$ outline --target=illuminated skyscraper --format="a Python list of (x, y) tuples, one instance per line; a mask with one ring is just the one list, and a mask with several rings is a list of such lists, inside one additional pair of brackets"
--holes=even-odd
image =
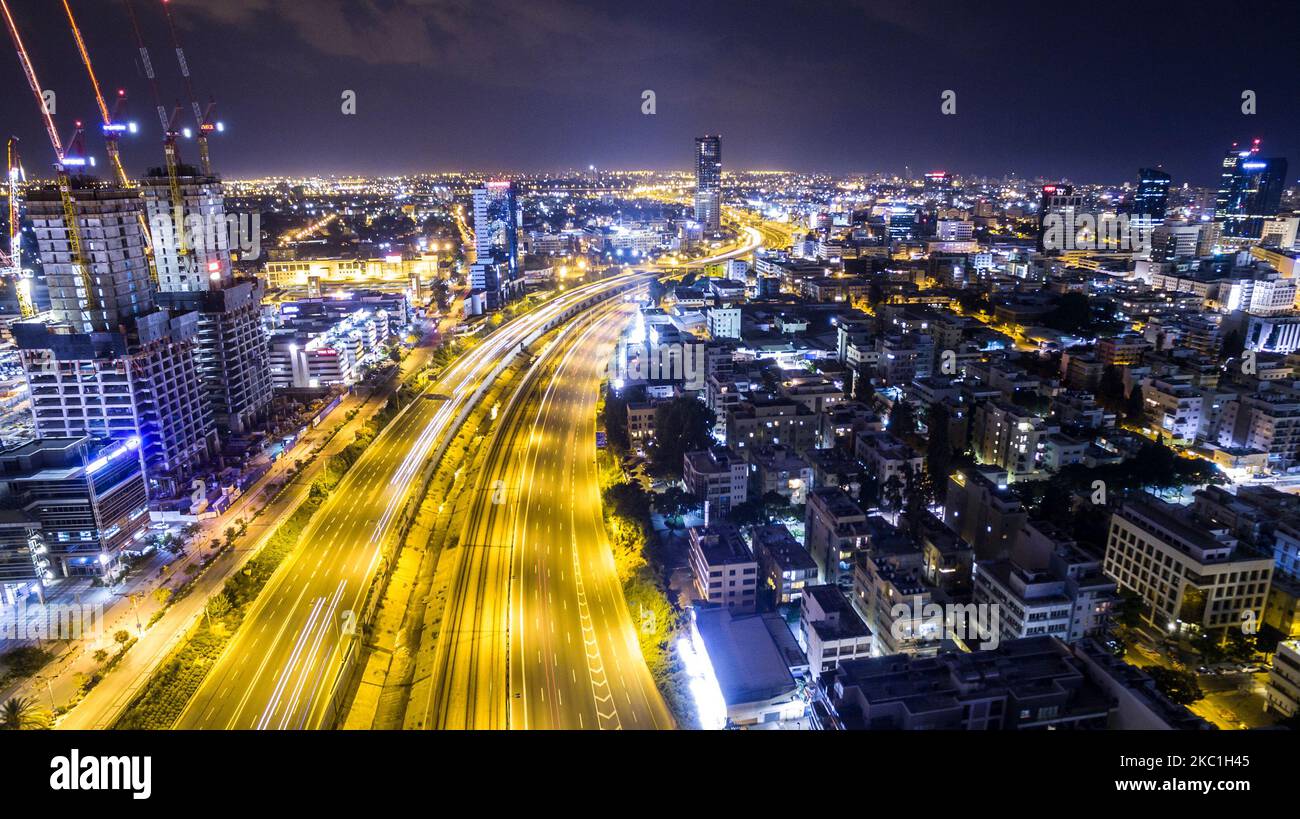
[(715, 134), (696, 138), (696, 175), (695, 218), (700, 224), (706, 234), (715, 234), (721, 231), (721, 181), (722, 171), (721, 138)]
[(1257, 138), (1249, 150), (1240, 150), (1236, 142), (1225, 155), (1222, 165), (1221, 179), (1215, 201), (1215, 220), (1222, 223), (1222, 236), (1236, 238), (1257, 238), (1261, 236), (1265, 218), (1278, 214), (1288, 166), (1284, 158), (1259, 158), (1260, 145)]
[(510, 181), (491, 181), (474, 191), (473, 205), (476, 259), (471, 269), (471, 284), (474, 289), (483, 291), (487, 310), (499, 309), (519, 295), (522, 290), (518, 249), (519, 214), (514, 186)]
[(1052, 250), (1060, 251), (1064, 248), (1047, 248), (1044, 241), (1049, 218), (1058, 219), (1060, 228), (1064, 231), (1073, 232), (1076, 228), (1076, 216), (1083, 208), (1083, 195), (1075, 193), (1072, 185), (1060, 184), (1042, 185), (1039, 212), (1039, 230), (1038, 247), (1039, 251)]
[(1146, 218), (1150, 223), (1157, 224), (1162, 222), (1166, 213), (1171, 178), (1169, 174), (1155, 168), (1141, 168), (1139, 172), (1138, 186), (1133, 201), (1132, 214)]

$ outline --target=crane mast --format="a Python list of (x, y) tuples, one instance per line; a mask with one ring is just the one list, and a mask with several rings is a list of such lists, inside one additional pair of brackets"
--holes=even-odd
[(221, 130), (221, 125), (213, 120), (213, 114), (215, 110), (215, 102), (211, 100), (205, 108), (201, 106), (194, 92), (189, 67), (170, 10), (170, 0), (162, 0), (163, 11), (180, 70), (196, 123), (196, 138), (200, 155), (200, 166), (203, 174), (208, 176), (212, 174), (208, 142), (208, 134)]
[[(109, 109), (82, 35), (68, 0), (61, 0), (82, 61), (89, 77), (101, 116), (105, 147), (117, 181), (123, 187), (131, 189), (137, 187), (128, 176), (120, 159), (119, 139), (123, 131), (134, 130), (134, 123), (127, 125), (120, 123), (117, 118), (125, 102), (125, 91), (119, 88), (113, 112)], [(142, 209), (137, 218), (142, 231), (146, 260), (152, 282), (157, 286), (158, 278), (153, 241), (146, 216)]]
[(183, 200), (179, 180), (180, 156), (178, 146), (179, 131), (177, 125), (181, 107), (177, 105), (169, 116), (163, 102), (149, 52), (144, 40), (132, 0), (122, 0), (131, 23), (143, 71), (150, 84), (151, 92), (164, 134), (164, 156), (172, 203), (174, 236), (177, 243), (178, 260), (191, 256), (185, 232)]
[[(55, 169), (58, 189), (63, 206), (65, 225), (70, 247), (70, 262), (77, 273), (85, 293), (87, 312), (99, 308), (98, 299), (84, 255), (68, 165), (84, 165), (86, 161), (82, 156), (67, 156), (62, 142), (55, 127), (51, 113), (46, 105), (44, 93), (6, 0), (0, 0), (0, 9), (4, 15), (7, 27), (29, 85), (34, 94), (56, 157)], [(72, 142), (78, 148), (81, 143), (81, 128), (78, 122)]]
[(31, 300), (30, 281), (24, 273), (22, 264), (20, 210), (18, 198), (20, 185), (23, 175), (17, 147), (18, 138), (11, 136), (7, 142), (7, 158), (9, 254), (7, 261), (10, 276), (14, 283), (16, 295), (19, 303), (20, 313), (23, 318), (31, 318), (36, 312)]

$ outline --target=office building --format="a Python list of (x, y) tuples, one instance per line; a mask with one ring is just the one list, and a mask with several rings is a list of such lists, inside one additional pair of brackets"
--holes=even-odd
[(706, 235), (718, 234), (721, 230), (721, 188), (722, 166), (721, 137), (714, 135), (695, 138), (696, 191), (695, 196), (695, 218)]
[(1140, 217), (1148, 224), (1153, 225), (1163, 223), (1167, 208), (1171, 176), (1162, 170), (1151, 168), (1139, 169), (1137, 189), (1134, 197), (1131, 211), (1133, 216)]
[(1270, 555), (1258, 554), (1238, 542), (1228, 530), (1195, 518), (1186, 510), (1151, 496), (1127, 503), (1111, 517), (1104, 567), (1106, 574), (1116, 580), (1120, 588), (1135, 593), (1143, 602), (1144, 614), (1154, 626), (1177, 630), (1189, 626), (1218, 631), (1238, 626), (1252, 616), (1257, 623), (1262, 618), (1273, 570), (1273, 559)]
[(1265, 221), (1278, 214), (1288, 166), (1284, 158), (1261, 158), (1259, 140), (1255, 140), (1249, 149), (1243, 150), (1235, 143), (1225, 155), (1222, 163), (1221, 178), (1215, 201), (1215, 220), (1220, 223), (1222, 235), (1225, 239), (1260, 239)]
[[(46, 586), (62, 578), (80, 576), (115, 578), (123, 569), (119, 561), (124, 552), (138, 552), (149, 523), (148, 496), (138, 454), (139, 440), (133, 438), (120, 441), (82, 437), (40, 439), (0, 453), (0, 508), (8, 512), (1, 527), (6, 585), (20, 580), (14, 570), (26, 565), (37, 583)], [(13, 512), (36, 524), (36, 532), (28, 526), (14, 527)]]
[(483, 292), (485, 308), (493, 312), (523, 294), (523, 279), (518, 247), (518, 232), (520, 217), (514, 184), (509, 181), (490, 181), (473, 191), (473, 209), (476, 259), (470, 270), (471, 288)]

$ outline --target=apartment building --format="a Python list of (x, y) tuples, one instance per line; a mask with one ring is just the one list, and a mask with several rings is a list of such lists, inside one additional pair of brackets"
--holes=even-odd
[(1280, 642), (1274, 655), (1265, 691), (1267, 708), (1288, 718), (1300, 713), (1300, 641), (1291, 640)]
[(798, 452), (815, 447), (818, 416), (800, 402), (788, 399), (751, 395), (748, 399), (740, 402), (726, 411), (726, 440), (728, 445), (739, 452), (778, 445), (786, 445)]
[(903, 481), (909, 471), (917, 478), (924, 472), (925, 458), (890, 432), (859, 432), (854, 439), (855, 446), (854, 453), (857, 458), (862, 461), (868, 473), (875, 476), (879, 486), (884, 486), (893, 476)]
[(690, 527), (689, 532), (689, 559), (696, 591), (700, 598), (738, 614), (756, 611), (759, 574), (758, 563), (743, 539), (738, 528), (728, 523), (712, 523), (706, 526)]
[(820, 581), (825, 584), (834, 584), (846, 587), (851, 586), (854, 555), (865, 547), (870, 534), (866, 515), (844, 490), (836, 486), (820, 486), (808, 493), (805, 529), (805, 546), (818, 565)]
[(841, 662), (873, 656), (873, 639), (871, 631), (854, 610), (840, 588), (834, 585), (814, 585), (806, 588), (801, 598), (800, 629), (798, 635), (813, 674), (818, 675), (833, 671)]
[(725, 447), (714, 447), (710, 449), (684, 453), (683, 478), (686, 490), (708, 505), (708, 513), (712, 516), (725, 516), (733, 507), (746, 502), (748, 480), (747, 465), (744, 459)]
[(994, 465), (1006, 471), (1011, 480), (1030, 478), (1040, 471), (1044, 439), (1048, 433), (1046, 422), (1042, 418), (1019, 406), (1003, 401), (984, 401), (975, 408), (972, 421), (972, 446), (980, 463)]
[(1027, 568), (1012, 558), (976, 563), (974, 575), (974, 603), (997, 607), (1000, 638), (1005, 640), (1044, 635), (1053, 636), (1067, 643), (1073, 643), (1100, 632), (1105, 626), (1116, 601), (1117, 584), (1103, 574), (1101, 559), (1085, 552), (1077, 546), (1061, 545), (1053, 552), (1045, 569)]
[(773, 593), (777, 604), (782, 605), (798, 601), (802, 595), (804, 588), (817, 583), (818, 568), (816, 562), (783, 524), (770, 524), (750, 528), (750, 541), (752, 549), (759, 562), (762, 578)]
[(986, 560), (1006, 557), (1028, 518), (1027, 513), (1016, 495), (1008, 490), (1004, 474), (973, 469), (955, 471), (949, 478), (943, 518), (944, 523), (974, 548), (976, 559)]
[(1005, 642), (993, 649), (922, 657), (905, 654), (847, 661), (839, 666), (827, 693), (836, 716), (843, 728), (866, 730), (968, 730), (1093, 729), (1105, 727), (1114, 705), (1113, 699), (1086, 676), (1081, 664), (1063, 643), (1047, 636)]

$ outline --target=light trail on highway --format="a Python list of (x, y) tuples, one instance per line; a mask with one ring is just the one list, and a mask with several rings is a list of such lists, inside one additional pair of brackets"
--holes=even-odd
[(585, 327), (572, 329), (535, 365), (540, 373), (518, 389), (491, 444), (472, 507), (454, 557), (456, 583), (447, 601), (447, 613), (436, 641), (432, 676), (408, 709), (407, 727), (469, 729), (498, 728), (647, 729), (672, 727), (672, 719), (643, 660), (604, 529), (596, 468), (595, 407), (599, 387), (621, 329), (631, 320), (631, 306), (617, 305), (596, 311)]
[(449, 397), (443, 401), (413, 400), (376, 438), (313, 517), (297, 548), (286, 559), (256, 600), (239, 630), (178, 719), (177, 728), (313, 728), (331, 725), (341, 690), (342, 671), (354, 660), (359, 648), (354, 629), (373, 579), (405, 511), (418, 500), (419, 476), (430, 460), (438, 457), (469, 412), (522, 346), (534, 341), (568, 311), (644, 278), (644, 274), (624, 274), (570, 291), (497, 330), (472, 351), (454, 362), (429, 390)]

